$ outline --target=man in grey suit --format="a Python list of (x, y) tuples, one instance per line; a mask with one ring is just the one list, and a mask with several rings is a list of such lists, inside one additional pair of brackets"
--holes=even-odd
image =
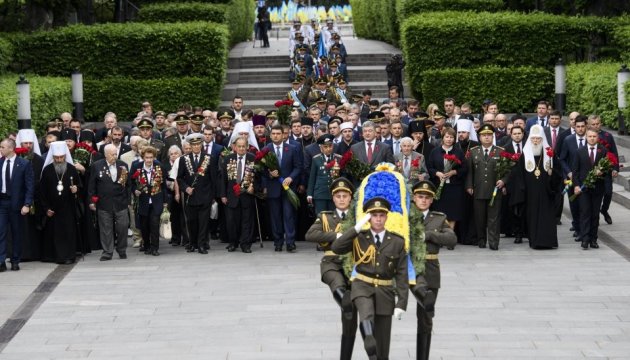
[(396, 170), (400, 172), (410, 184), (414, 184), (420, 181), (428, 178), (428, 173), (424, 156), (417, 152), (413, 151), (414, 145), (414, 140), (408, 137), (405, 137), (400, 140), (401, 150), (395, 157)]
[(392, 150), (390, 146), (381, 142), (376, 142), (376, 136), (375, 125), (372, 121), (368, 121), (363, 124), (362, 128), (363, 138), (365, 140), (351, 146), (351, 150), (358, 160), (367, 164), (372, 168), (375, 168), (379, 163), (384, 162), (394, 163), (394, 159)]

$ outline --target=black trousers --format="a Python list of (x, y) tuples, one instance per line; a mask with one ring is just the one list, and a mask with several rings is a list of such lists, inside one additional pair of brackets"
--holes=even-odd
[(153, 210), (153, 205), (149, 205), (150, 212), (148, 216), (144, 216), (140, 215), (140, 228), (144, 246), (146, 250), (159, 250), (159, 238), (160, 218), (160, 214)]
[(579, 239), (583, 241), (593, 242), (598, 240), (599, 214), (599, 210), (601, 207), (604, 193), (595, 191), (589, 189), (581, 193), (575, 202), (579, 202), (580, 220), (580, 234)]
[(254, 232), (253, 232), (255, 209), (251, 207), (239, 205), (239, 206), (233, 208), (225, 205), (226, 218), (227, 224), (231, 224), (227, 228), (228, 236), (230, 244), (235, 247), (241, 246), (243, 248), (247, 248), (251, 247)]
[(210, 204), (206, 205), (188, 205), (185, 209), (187, 218), (187, 222), (190, 239), (190, 243), (189, 246), (194, 249), (206, 248), (209, 244), (207, 227), (209, 222)]

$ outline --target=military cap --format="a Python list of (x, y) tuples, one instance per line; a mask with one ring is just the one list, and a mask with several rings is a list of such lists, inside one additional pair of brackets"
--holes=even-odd
[(309, 117), (301, 117), (301, 119), (300, 121), (302, 126), (313, 126), (313, 119)]
[(296, 75), (292, 81), (292, 84), (299, 84), (303, 81), (303, 77), (298, 75)]
[[(331, 52), (333, 50), (340, 50), (340, 45), (338, 44), (333, 44), (330, 48)], [(334, 34), (333, 37), (334, 39)]]
[(188, 124), (189, 120), (188, 116), (181, 114), (182, 115), (178, 115), (174, 118), (174, 122), (179, 125), (183, 125)]
[(194, 115), (190, 117), (191, 122), (196, 125), (200, 125), (203, 124), (204, 118), (202, 115)]
[(336, 109), (336, 113), (341, 112), (339, 111), (347, 112), (347, 110), (345, 106), (343, 105), (338, 105)]
[(330, 186), (331, 192), (331, 194), (334, 194), (339, 191), (346, 191), (350, 193), (351, 195), (353, 194), (355, 189), (352, 183), (347, 179), (343, 177), (338, 177), (340, 178), (335, 179)]
[(186, 141), (190, 144), (198, 144), (202, 142), (204, 137), (203, 134), (199, 133), (193, 133), (186, 136)]
[(317, 139), (317, 144), (320, 145), (331, 145), (333, 144), (334, 136), (330, 134), (324, 134)]
[(474, 116), (471, 114), (461, 114), (459, 117), (459, 119), (474, 121)]
[(338, 67), (338, 65), (335, 61), (331, 59), (329, 62), (329, 67)]
[(277, 117), (277, 112), (276, 110), (272, 110), (267, 113), (266, 118), (271, 119), (276, 119)]
[(55, 137), (59, 140), (61, 140), (61, 132), (57, 130), (52, 130), (47, 133), (47, 135), (52, 135), (57, 136)]
[(298, 63), (302, 63), (306, 61), (305, 60), (304, 57), (300, 56), (298, 56), (296, 60), (297, 60)]
[(488, 105), (492, 103), (493, 103), (493, 101), (489, 99), (485, 99), (483, 102), (483, 105)]
[(316, 79), (316, 84), (320, 84), (322, 83), (326, 84), (327, 83), (327, 79), (324, 77), (320, 77)]
[(345, 84), (347, 83), (344, 78), (340, 76), (338, 80), (337, 79), (337, 84)]
[(304, 44), (298, 44), (297, 47), (298, 50), (306, 50), (308, 49), (308, 45)]
[(444, 113), (438, 110), (434, 113), (434, 114), (433, 118), (436, 119), (440, 118), (438, 119), (444, 118), (446, 117)]
[(226, 118), (232, 120), (230, 119), (234, 119), (235, 115), (233, 111), (230, 109), (226, 109), (228, 110), (224, 110), (220, 111), (219, 116), (218, 114), (218, 119), (222, 119)]
[(359, 101), (363, 99), (363, 95), (358, 93), (352, 94), (352, 99), (356, 100), (360, 100)]
[(333, 116), (329, 119), (328, 124), (330, 124), (334, 122), (336, 122), (340, 124), (344, 121), (343, 120), (341, 117), (337, 116)]
[(480, 135), (485, 134), (494, 134), (495, 130), (493, 126), (490, 124), (483, 124), (479, 130), (478, 132)]
[(166, 117), (166, 113), (163, 111), (157, 111), (155, 114), (156, 118), (158, 116), (162, 116)]
[(327, 99), (325, 97), (321, 96), (317, 99), (317, 103), (326, 103), (327, 101)]
[(153, 123), (150, 119), (146, 118), (142, 118), (138, 123), (137, 127), (140, 129), (144, 128), (148, 128), (152, 129), (154, 127)]
[(421, 120), (421, 121), (425, 127), (425, 128), (429, 129), (433, 127), (435, 125), (435, 121), (428, 119), (424, 119), (426, 120)]
[(63, 124), (63, 119), (60, 117), (55, 117), (51, 119), (50, 122), (61, 123)]
[(365, 213), (380, 212), (390, 212), (391, 206), (388, 200), (382, 197), (373, 197), (363, 204), (363, 210)]
[(334, 33), (332, 36), (333, 39), (340, 39), (340, 35), (338, 33)]
[(59, 140), (72, 140), (76, 142), (77, 140), (77, 134), (75, 130), (69, 128), (65, 128), (61, 130), (61, 139)]
[(425, 194), (433, 196), (435, 196), (435, 192), (436, 190), (435, 186), (431, 181), (427, 180), (423, 180), (416, 183), (413, 187), (413, 193), (416, 194)]
[(429, 117), (427, 113), (423, 111), (417, 111), (419, 112), (415, 112), (412, 117), (416, 120), (424, 120), (429, 118), (427, 117)]
[(379, 123), (386, 118), (383, 112), (381, 111), (374, 111), (370, 113), (369, 113), (367, 119), (375, 123)]
[(95, 135), (93, 131), (89, 130), (82, 130), (80, 133), (80, 138), (81, 142), (85, 141), (89, 141), (93, 143), (95, 143)]
[(299, 19), (295, 19), (293, 22), (294, 25), (301, 25), (301, 21)]
[(326, 21), (327, 25), (329, 23), (333, 23), (333, 20), (331, 18), (327, 18)]
[(266, 123), (266, 117), (261, 115), (254, 115), (252, 119), (253, 126), (257, 126), (262, 125), (263, 127)]

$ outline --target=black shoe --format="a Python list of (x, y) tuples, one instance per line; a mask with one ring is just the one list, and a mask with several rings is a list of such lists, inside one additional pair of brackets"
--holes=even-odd
[(578, 231), (574, 231), (573, 233), (573, 237), (577, 238), (579, 235)]
[(514, 243), (517, 244), (521, 244), (522, 242), (522, 237), (520, 236), (516, 236)]
[(604, 221), (605, 220), (607, 224), (612, 224), (612, 219), (608, 212), (607, 211), (603, 211), (601, 212), (604, 217)]
[(4, 272), (8, 270), (7, 269), (6, 263), (2, 263), (1, 265), (0, 263), (0, 272)]
[(234, 252), (236, 249), (236, 247), (232, 245), (230, 245), (226, 247), (227, 251), (230, 252)]
[(316, 247), (316, 251), (323, 251), (325, 250), (324, 247), (318, 244)]
[(589, 247), (589, 241), (585, 240), (582, 240), (581, 243), (581, 247), (585, 250), (587, 250)]
[(139, 252), (145, 252), (149, 250), (147, 249), (143, 246), (142, 245), (138, 248)]
[(174, 247), (180, 246), (180, 243), (176, 242), (172, 242), (171, 245)]
[(489, 249), (495, 251), (499, 250), (498, 249), (498, 245), (494, 244), (489, 244)]
[(100, 257), (100, 261), (108, 261), (112, 259), (112, 258), (113, 257), (104, 255)]
[(282, 252), (282, 246), (276, 246), (275, 248), (275, 252)]
[(575, 230), (574, 226), (571, 226), (569, 230), (570, 231), (575, 231)]
[(185, 250), (189, 253), (191, 253), (196, 251), (194, 247), (189, 247)]
[(559, 219), (557, 219), (556, 224), (557, 225), (562, 225), (562, 221)]
[(152, 256), (158, 256), (161, 254), (157, 251), (159, 250), (153, 250), (151, 253)]
[(20, 269), (19, 264), (17, 263), (11, 263), (11, 271), (19, 271)]
[(218, 240), (219, 238), (219, 234), (217, 233), (211, 233), (210, 236), (211, 239), (214, 240)]
[(241, 249), (243, 253), (252, 253), (252, 252), (250, 247), (242, 247), (242, 249)]
[(208, 254), (208, 251), (206, 249), (202, 248), (201, 248), (197, 251), (201, 254)]
[(360, 322), (360, 331), (363, 338), (364, 346), (369, 359), (372, 360), (377, 360), (376, 353), (377, 344), (376, 346), (376, 340), (374, 336), (374, 326), (371, 320), (365, 320)]
[(590, 241), (590, 246), (591, 248), (595, 248), (595, 249), (599, 248), (599, 246), (597, 242), (596, 241), (592, 241), (591, 243)]
[(481, 248), (486, 248), (486, 240), (480, 240), (478, 244), (478, 247)]
[(446, 248), (449, 250), (454, 250), (454, 246), (450, 246)]
[(296, 245), (294, 244), (287, 244), (287, 252), (288, 252), (292, 253), (296, 251)]
[(73, 259), (68, 259), (64, 261), (61, 263), (64, 265), (70, 265), (74, 263), (76, 261)]
[(152, 251), (150, 249), (146, 249), (144, 252), (145, 255), (151, 255)]
[(127, 254), (125, 253), (121, 253), (120, 255), (119, 253), (119, 258), (122, 259), (127, 259)]

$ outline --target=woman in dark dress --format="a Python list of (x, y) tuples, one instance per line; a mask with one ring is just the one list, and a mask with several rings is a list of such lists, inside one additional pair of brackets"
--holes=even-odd
[[(456, 135), (455, 129), (447, 128), (443, 130), (442, 139), (442, 145), (434, 149), (427, 159), (427, 168), (432, 181), (438, 188), (443, 180), (444, 182), (439, 199), (436, 197), (431, 210), (442, 212), (446, 214), (451, 228), (465, 216), (463, 209), (463, 202), (465, 193), (464, 184), (467, 171), (465, 157), (464, 153), (458, 148), (454, 146)], [(456, 157), (459, 162), (454, 162), (450, 170), (445, 172), (445, 163), (447, 162), (443, 157), (448, 154)]]

